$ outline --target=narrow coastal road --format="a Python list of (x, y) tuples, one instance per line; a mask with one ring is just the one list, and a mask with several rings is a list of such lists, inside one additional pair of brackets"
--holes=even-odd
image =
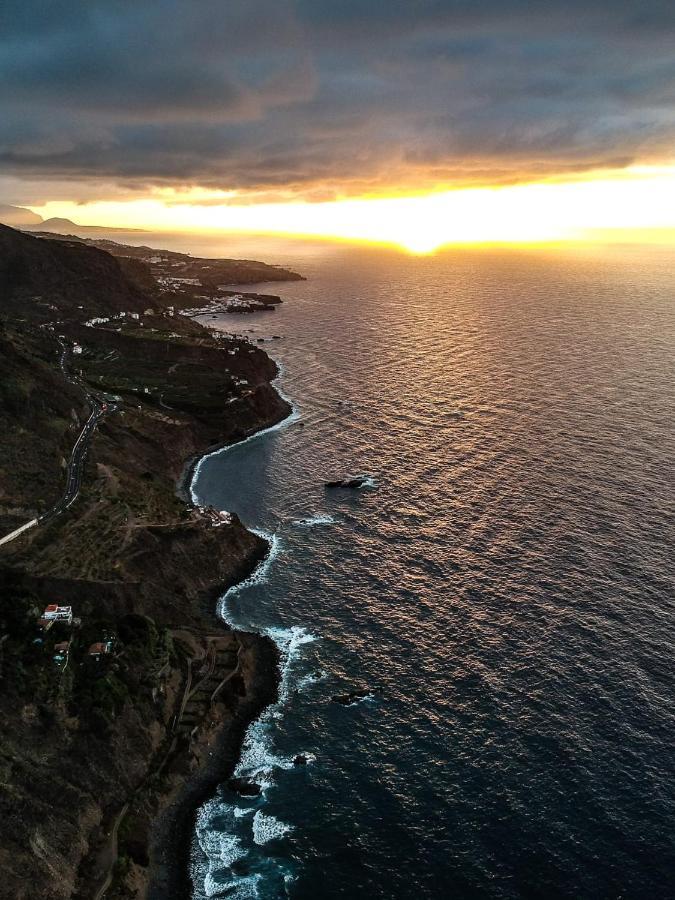
[(18, 537), (23, 533), (38, 524), (39, 520), (36, 518), (31, 520), (7, 535), (0, 539), (0, 546), (4, 544), (12, 541)]
[(63, 495), (52, 508), (4, 537), (0, 541), (0, 546), (14, 540), (31, 528), (52, 520), (61, 514), (73, 504), (79, 494), (85, 462), (94, 432), (101, 419), (117, 410), (117, 404), (98, 397), (90, 393), (80, 377), (68, 375), (66, 362), (69, 350), (63, 339), (59, 337), (58, 341), (62, 348), (60, 359), (60, 366), (66, 380), (82, 389), (91, 408), (91, 412), (74, 445), (66, 469), (66, 483)]

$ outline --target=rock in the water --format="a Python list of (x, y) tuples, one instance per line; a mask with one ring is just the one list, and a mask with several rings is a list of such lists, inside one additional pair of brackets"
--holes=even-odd
[(297, 754), (294, 758), (293, 762), (295, 766), (306, 765), (308, 761), (307, 756), (303, 754)]
[(330, 489), (343, 488), (357, 489), (362, 487), (368, 483), (368, 476), (358, 476), (354, 477), (329, 481), (325, 482), (325, 487)]
[(255, 797), (261, 795), (261, 787), (257, 783), (245, 778), (239, 777), (233, 777), (228, 782), (228, 787), (233, 791), (244, 797)]
[(373, 697), (373, 695), (382, 693), (382, 689), (378, 687), (379, 688), (353, 691), (345, 694), (331, 696), (333, 701), (345, 706), (353, 705), (363, 700)]

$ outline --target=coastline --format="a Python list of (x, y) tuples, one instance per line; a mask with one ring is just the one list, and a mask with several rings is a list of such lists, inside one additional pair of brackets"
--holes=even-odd
[(208, 747), (208, 761), (189, 778), (161, 814), (151, 841), (152, 872), (147, 895), (148, 900), (192, 900), (192, 885), (190, 859), (198, 810), (233, 773), (240, 759), (244, 738), (249, 727), (278, 696), (279, 673), (277, 649), (272, 641), (260, 635), (242, 633), (244, 639), (250, 641), (254, 662), (253, 682), (248, 685), (247, 698), (240, 706), (233, 720), (218, 728)]
[[(139, 842), (147, 847), (147, 866), (136, 867), (130, 881), (146, 896), (155, 900), (192, 900), (192, 884), (190, 862), (197, 816), (200, 808), (233, 773), (241, 759), (244, 741), (249, 729), (278, 698), (281, 681), (280, 652), (274, 641), (266, 635), (234, 628), (219, 616), (219, 602), (229, 590), (243, 584), (267, 563), (274, 545), (262, 535), (239, 523), (239, 527), (257, 540), (260, 551), (250, 553), (229, 578), (201, 594), (196, 611), (198, 621), (218, 632), (229, 633), (243, 645), (243, 663), (239, 687), (224, 692), (209, 710), (210, 725), (204, 720), (188, 747), (177, 745), (170, 751), (152, 780), (127, 797), (125, 811), (117, 826), (127, 820), (148, 821), (149, 826)], [(273, 385), (280, 372), (277, 366), (276, 377), (268, 382), (287, 405), (276, 418), (240, 438), (215, 445), (188, 458), (175, 485), (176, 494), (189, 507), (195, 507), (191, 486), (202, 460), (290, 423), (298, 412)], [(104, 894), (112, 900), (125, 895), (114, 883)]]
[[(219, 724), (207, 738), (208, 761), (199, 767), (178, 790), (177, 795), (172, 792), (167, 806), (160, 801), (158, 822), (150, 840), (151, 867), (147, 896), (148, 900), (192, 900), (192, 884), (190, 861), (197, 816), (200, 808), (234, 772), (241, 759), (246, 734), (267, 708), (277, 702), (282, 677), (280, 669), (280, 651), (274, 641), (266, 635), (237, 629), (236, 633), (247, 642), (252, 664), (245, 699), (239, 704), (232, 720)], [(176, 483), (176, 495), (191, 508), (197, 504), (194, 486), (202, 463), (207, 459), (268, 433), (290, 425), (299, 418), (299, 411), (276, 383), (283, 374), (282, 366), (275, 359), (276, 375), (269, 383), (288, 408), (287, 414), (265, 427), (252, 429), (240, 439), (218, 445), (188, 459)], [(231, 582), (221, 586), (204, 600), (204, 613), (215, 620), (220, 628), (231, 629), (219, 613), (219, 603), (231, 588), (242, 585), (267, 563), (273, 548), (272, 542), (255, 530), (246, 528), (266, 543), (266, 551), (248, 564)]]
[(202, 464), (210, 457), (218, 455), (266, 434), (289, 426), (299, 419), (299, 410), (279, 386), (278, 381), (284, 374), (282, 365), (266, 353), (276, 368), (276, 374), (270, 381), (270, 385), (277, 395), (286, 405), (288, 409), (287, 414), (272, 423), (259, 428), (253, 428), (236, 440), (217, 445), (200, 454), (196, 454), (187, 461), (178, 480), (176, 492), (179, 498), (190, 505), (196, 505), (195, 496), (193, 487)]

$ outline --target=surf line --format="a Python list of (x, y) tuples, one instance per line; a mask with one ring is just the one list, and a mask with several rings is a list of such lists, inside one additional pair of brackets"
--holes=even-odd
[(190, 482), (189, 492), (191, 501), (195, 505), (199, 505), (200, 499), (196, 490), (196, 486), (202, 466), (207, 460), (213, 457), (226, 454), (230, 450), (244, 445), (260, 438), (268, 434), (288, 427), (300, 418), (300, 412), (297, 406), (284, 392), (278, 383), (284, 374), (283, 365), (277, 360), (273, 360), (277, 368), (277, 376), (270, 382), (278, 394), (292, 409), (283, 419), (276, 423), (255, 432), (240, 441), (219, 447), (203, 455), (193, 467)]
[[(297, 625), (286, 628), (270, 625), (254, 629), (272, 641), (278, 649), (280, 675), (277, 700), (265, 709), (247, 728), (234, 776), (246, 779), (260, 785), (260, 804), (266, 803), (266, 791), (274, 782), (274, 772), (294, 768), (294, 760), (280, 757), (274, 751), (275, 724), (292, 694), (292, 673), (293, 661), (302, 651), (303, 645), (317, 639), (306, 628)], [(265, 540), (269, 549), (249, 577), (230, 587), (220, 599), (218, 606), (219, 617), (230, 627), (251, 630), (251, 625), (234, 622), (228, 612), (228, 599), (253, 585), (265, 582), (273, 564), (281, 550), (281, 539), (277, 533), (271, 534), (248, 526), (249, 530)], [(200, 458), (193, 470), (189, 490), (192, 503), (199, 504), (197, 484), (201, 467), (205, 460), (289, 426), (300, 417), (299, 409), (278, 384), (284, 373), (283, 366), (276, 360), (277, 374), (271, 383), (279, 395), (290, 407), (290, 413), (279, 422), (258, 431), (238, 442), (218, 448)], [(208, 852), (209, 840), (201, 843), (209, 829), (208, 821), (210, 809), (214, 801), (210, 801), (198, 812), (197, 845), (201, 845), (201, 860), (194, 855), (198, 847), (193, 843), (192, 876), (194, 888), (199, 892), (198, 881), (202, 881), (208, 897), (210, 884), (216, 870), (222, 868), (224, 860), (221, 846), (214, 855)], [(265, 814), (258, 807), (251, 820), (253, 847), (293, 830), (291, 826)], [(231, 834), (227, 839), (239, 858), (248, 854), (240, 839)], [(234, 817), (241, 819), (251, 810), (234, 808)], [(315, 759), (312, 753), (301, 754), (309, 763)]]

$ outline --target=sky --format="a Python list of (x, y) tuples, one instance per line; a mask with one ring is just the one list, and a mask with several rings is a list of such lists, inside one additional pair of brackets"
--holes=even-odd
[[(457, 234), (441, 221), (479, 208), (491, 227), (465, 229), (471, 240), (496, 240), (523, 205), (523, 188), (554, 190), (527, 210), (541, 218), (540, 239), (607, 227), (664, 229), (675, 226), (662, 209), (649, 216), (650, 203), (675, 185), (675, 4), (669, 0), (229, 0), (78, 2), (74, 0), (3, 0), (0, 13), (0, 201), (96, 224), (202, 229), (268, 227), (286, 217), (291, 232), (351, 234), (396, 241), (390, 218), (439, 216), (430, 225), (443, 239)], [(597, 221), (598, 183), (613, 185), (619, 202)], [(524, 221), (511, 228), (514, 239), (533, 239)], [(570, 197), (575, 199), (576, 220), (569, 220)], [(431, 234), (418, 244), (434, 244)]]

